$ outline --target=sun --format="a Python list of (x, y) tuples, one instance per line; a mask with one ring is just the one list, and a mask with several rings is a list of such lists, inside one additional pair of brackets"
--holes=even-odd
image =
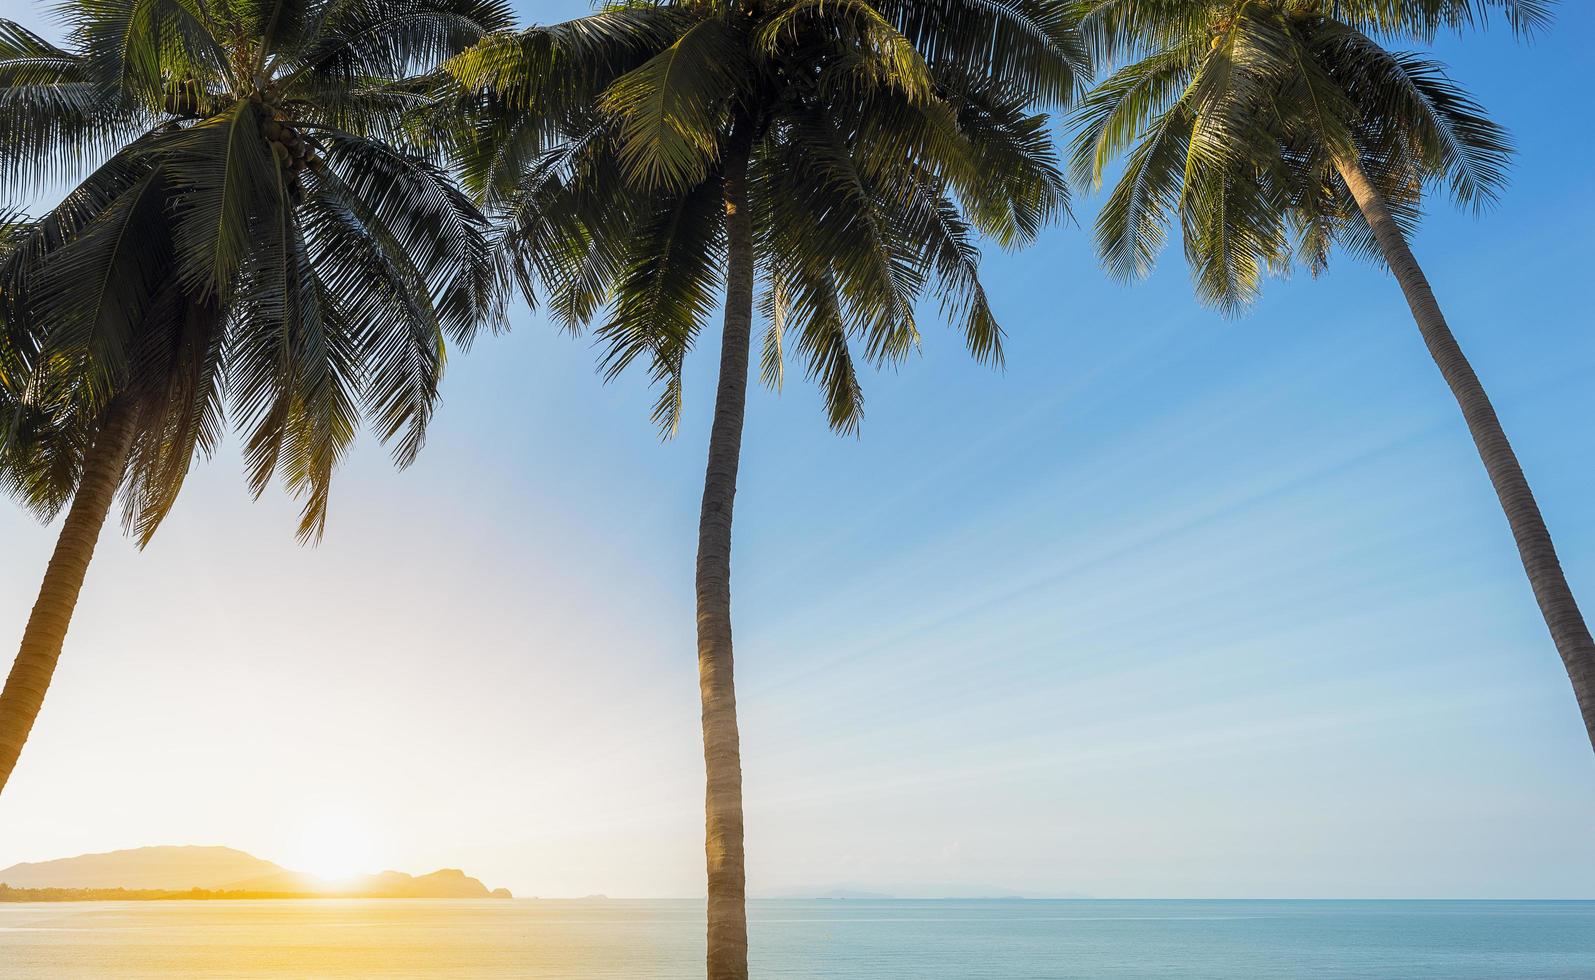
[(290, 860), (285, 863), (290, 869), (308, 873), (329, 882), (336, 882), (375, 871), (380, 859), (379, 850), (367, 823), (350, 811), (339, 809), (306, 814), (297, 824)]

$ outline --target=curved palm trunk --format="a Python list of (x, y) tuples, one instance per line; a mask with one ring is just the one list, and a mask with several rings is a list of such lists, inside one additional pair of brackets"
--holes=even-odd
[(99, 433), (85, 458), (83, 473), (44, 576), (40, 591), (24, 630), (20, 648), (0, 696), (0, 791), (4, 788), (37, 717), (58, 660), (73, 611), (98, 538), (127, 465), (134, 428), (133, 405), (118, 398), (108, 407)]
[(1459, 404), (1514, 535), (1520, 556), (1543, 616), (1569, 675), (1591, 743), (1595, 747), (1595, 644), (1564, 575), (1551, 538), (1523, 472), (1486, 394), (1449, 328), (1427, 280), (1384, 201), (1354, 157), (1337, 156), (1334, 163), (1371, 228), (1387, 262), (1398, 281), (1427, 346)]
[(730, 559), (733, 509), (745, 411), (754, 284), (752, 224), (747, 202), (748, 144), (735, 136), (725, 159), (724, 197), (728, 238), (727, 282), (720, 370), (702, 502), (696, 572), (696, 607), (703, 738), (706, 769), (707, 949), (708, 980), (744, 980), (748, 978), (743, 819), (740, 750), (733, 677), (733, 651), (730, 606)]

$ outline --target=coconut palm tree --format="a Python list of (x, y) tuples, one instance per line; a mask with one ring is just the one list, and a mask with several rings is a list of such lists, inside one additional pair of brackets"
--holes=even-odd
[(1108, 270), (1125, 279), (1148, 272), (1176, 215), (1200, 298), (1230, 313), (1252, 300), (1266, 273), (1302, 260), (1316, 275), (1336, 244), (1383, 263), (1395, 276), (1430, 353), (1455, 397), (1504, 510), (1536, 599), (1572, 682), (1587, 731), (1595, 745), (1595, 645), (1562, 570), (1548, 530), (1491, 402), (1455, 339), (1408, 242), (1428, 190), (1442, 184), (1463, 207), (1490, 205), (1505, 181), (1511, 140), (1434, 59), (1386, 49), (1389, 43), (1430, 41), (1438, 30), (1479, 24), (1493, 11), (1522, 33), (1547, 23), (1549, 3), (1531, 0), (1087, 0), (1076, 7), (1098, 58), (1118, 65), (1080, 105), (1072, 163), (1080, 179), (1099, 183), (1112, 160), (1124, 155), (1124, 167), (1097, 221), (1096, 239)]
[(642, 0), (608, 4), (596, 15), (486, 41), (449, 64), (478, 123), (460, 157), (466, 182), (503, 222), (505, 253), (526, 294), (542, 293), (555, 317), (574, 330), (594, 321), (607, 377), (643, 362), (660, 388), (653, 418), (668, 435), (680, 424), (682, 363), (717, 304), (723, 307), (718, 379), (700, 518), (696, 573), (697, 644), (707, 785), (708, 975), (716, 980), (747, 977), (740, 749), (733, 680), (730, 551), (755, 308), (764, 321), (761, 377), (778, 388), (789, 351), (821, 387), (828, 423), (839, 432), (856, 432), (863, 406), (857, 363), (894, 364), (919, 348), (918, 301), (933, 295), (979, 361), (999, 361), (1002, 335), (977, 275), (977, 236), (1021, 246), (1065, 206), (1065, 189), (1041, 109), (1063, 105), (1080, 79), (1083, 43), (1057, 4), (1041, 0)]
[(65, 520), (0, 700), (0, 789), (4, 786), (41, 707), (103, 522), (120, 492), (126, 525), (142, 547), (170, 510), (195, 454), (209, 455), (224, 432), (224, 407), (242, 436), (250, 485), (257, 494), (278, 474), (304, 503), (300, 537), (316, 540), (324, 528), (331, 475), (366, 417), (402, 465), (416, 456), (433, 409), (446, 337), (462, 343), (494, 313), (492, 268), (482, 215), (436, 163), (401, 145), (403, 115), (422, 89), (408, 77), (511, 22), (498, 0), (229, 0), (77, 0), (64, 8), (69, 42), (62, 48), (10, 21), (0, 22), (0, 180), (18, 196), (77, 179), (61, 203), (12, 237), (0, 273), (6, 339), (0, 372), (7, 388), (2, 483), (46, 518), (65, 508)]

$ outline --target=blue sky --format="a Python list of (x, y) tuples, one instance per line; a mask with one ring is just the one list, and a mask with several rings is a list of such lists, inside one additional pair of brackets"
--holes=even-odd
[[(1592, 897), (1595, 761), (1494, 498), (1462, 423), (1389, 277), (1351, 260), (1271, 285), (1251, 316), (1230, 322), (1195, 305), (1177, 248), (1148, 283), (1125, 288), (1099, 273), (1082, 227), (1060, 227), (1024, 254), (987, 253), (985, 280), (1010, 337), (1004, 373), (970, 364), (951, 331), (927, 324), (923, 357), (866, 382), (866, 421), (859, 439), (829, 434), (811, 385), (751, 397), (737, 516), (734, 601), (748, 809), (750, 888), (762, 895), (844, 885), (914, 895), (1007, 892), (1112, 896)], [(162, 842), (230, 843), (289, 863), (330, 814), (365, 829), (370, 862), (417, 871), (457, 865), (525, 894), (701, 895), (701, 783), (690, 578), (714, 364), (709, 350), (688, 363), (688, 411), (681, 437), (661, 444), (646, 418), (653, 396), (640, 374), (602, 384), (591, 347), (521, 309), (512, 332), (451, 359), (444, 403), (420, 463), (395, 473), (369, 439), (339, 478), (326, 543), (309, 550), (293, 544), (294, 506), (276, 491), (251, 504), (232, 448), (196, 470), (176, 513), (146, 552), (105, 536), (44, 715), (0, 808), (0, 863)], [(1595, 391), (1585, 261), (1595, 242), (1589, 105), (1576, 99), (1595, 13), (1570, 3), (1549, 35), (1526, 47), (1501, 34), (1444, 40), (1440, 53), (1521, 145), (1512, 187), (1498, 210), (1478, 220), (1437, 203), (1415, 246), (1458, 336), (1492, 394), (1587, 608), (1595, 611)], [(20, 630), (55, 531), (5, 509), (0, 620)], [(522, 12), (549, 21), (585, 9), (565, 2)], [(1098, 200), (1075, 203), (1086, 226)]]

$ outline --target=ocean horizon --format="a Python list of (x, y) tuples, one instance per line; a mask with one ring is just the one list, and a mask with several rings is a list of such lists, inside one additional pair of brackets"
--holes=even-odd
[[(1570, 980), (1595, 976), (1595, 900), (885, 899), (755, 899), (749, 902), (752, 975), (789, 980), (1088, 980), (1258, 980), (1283, 977), (1464, 980)], [(651, 978), (688, 980), (702, 975), (704, 910), (701, 900), (527, 898), (511, 900), (364, 900), (358, 899), (17, 903), (0, 907), (0, 979), (75, 977), (276, 979), (293, 977), (340, 978)]]

